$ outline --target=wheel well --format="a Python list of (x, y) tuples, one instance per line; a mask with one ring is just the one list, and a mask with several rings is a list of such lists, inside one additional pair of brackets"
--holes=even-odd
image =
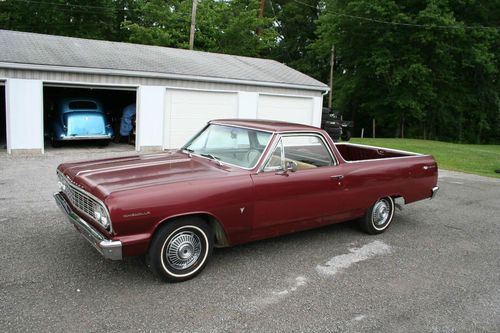
[(205, 213), (194, 213), (196, 214), (191, 214), (173, 217), (164, 220), (156, 226), (155, 230), (152, 236), (152, 240), (156, 233), (160, 228), (162, 226), (166, 223), (173, 221), (177, 219), (189, 217), (196, 217), (200, 218), (205, 221), (212, 231), (214, 236), (214, 245), (217, 247), (225, 247), (230, 246), (224, 229), (219, 221), (215, 218), (209, 214)]
[(401, 195), (390, 195), (393, 199), (395, 203), (396, 204), (400, 204), (404, 205), (406, 201), (405, 202), (405, 198)]

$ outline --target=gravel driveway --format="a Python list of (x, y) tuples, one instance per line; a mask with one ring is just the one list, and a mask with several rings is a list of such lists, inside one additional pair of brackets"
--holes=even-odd
[(440, 191), (437, 198), (405, 206), (396, 215), (394, 223), (384, 235), (372, 236), (361, 233), (352, 222), (230, 248), (218, 249), (202, 274), (193, 280), (175, 284), (164, 283), (147, 270), (139, 257), (119, 262), (105, 261), (67, 222), (52, 199), (52, 193), (57, 191), (55, 169), (61, 161), (128, 154), (112, 147), (108, 149), (82, 149), (50, 150), (42, 157), (12, 157), (0, 152), (0, 331), (49, 331), (53, 332), (128, 331), (234, 332), (238, 331), (273, 332), (455, 332), (500, 331), (500, 180), (444, 171), (440, 172)]

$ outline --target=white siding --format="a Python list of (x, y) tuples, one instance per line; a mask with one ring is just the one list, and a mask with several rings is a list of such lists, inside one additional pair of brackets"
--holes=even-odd
[(317, 127), (321, 127), (322, 110), (323, 104), (323, 98), (321, 97), (313, 97), (313, 120), (312, 125)]
[(142, 86), (138, 89), (137, 112), (136, 120), (137, 118), (137, 149), (146, 149), (150, 148), (157, 149), (161, 148), (163, 139), (164, 108), (165, 88), (160, 86)]
[(48, 71), (30, 70), (10, 69), (0, 68), (0, 78), (14, 78), (40, 80), (49, 83), (81, 84), (102, 85), (124, 85), (133, 87), (149, 85), (183, 89), (217, 90), (240, 91), (273, 94), (311, 96), (322, 97), (321, 87), (316, 90), (306, 90), (298, 88), (289, 88), (258, 86), (232, 83), (207, 82), (187, 80), (181, 80), (126, 76), (114, 75), (76, 73)]
[(6, 86), (6, 109), (7, 147), (9, 154), (13, 150), (26, 150), (39, 149), (42, 153), (44, 148), (43, 121), (43, 88), (42, 81), (35, 80), (13, 79), (8, 79)]
[(310, 98), (282, 96), (264, 95), (260, 95), (258, 103), (257, 117), (258, 119), (277, 120), (303, 124), (312, 125), (313, 123), (313, 99)]
[(239, 98), (239, 103), (238, 118), (243, 119), (257, 119), (257, 111), (259, 95), (258, 93), (250, 92), (239, 92), (238, 96)]
[(179, 148), (184, 144), (200, 130), (209, 121), (213, 119), (228, 118), (236, 118), (238, 114), (238, 93), (233, 93), (183, 90), (171, 90), (167, 89), (166, 98), (164, 129), (164, 149)]

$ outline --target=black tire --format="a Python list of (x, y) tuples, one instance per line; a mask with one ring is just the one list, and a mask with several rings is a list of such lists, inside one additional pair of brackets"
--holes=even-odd
[(62, 142), (57, 140), (54, 140), (54, 138), (51, 138), (51, 146), (55, 148), (58, 148), (62, 146)]
[(340, 133), (341, 132), (341, 128), (337, 126), (333, 126), (331, 125), (325, 124), (324, 129), (325, 131), (330, 132), (336, 132)]
[(341, 141), (340, 140), (340, 135), (336, 133), (327, 132), (331, 139), (335, 142)]
[(351, 133), (350, 130), (346, 129), (344, 130), (343, 128), (341, 137), (343, 141), (349, 141), (351, 137)]
[(99, 140), (98, 142), (98, 146), (101, 147), (107, 147), (110, 143), (111, 140)]
[(188, 280), (199, 274), (205, 267), (211, 255), (213, 248), (213, 233), (205, 221), (200, 218), (194, 217), (186, 217), (167, 222), (155, 233), (146, 257), (146, 261), (151, 269), (160, 276), (170, 282), (178, 282)]
[(364, 217), (360, 221), (360, 226), (362, 230), (369, 234), (379, 234), (385, 231), (390, 225), (393, 219), (394, 215), (395, 206), (394, 201), (392, 197), (386, 197), (381, 199), (380, 199), (371, 206), (367, 211)]

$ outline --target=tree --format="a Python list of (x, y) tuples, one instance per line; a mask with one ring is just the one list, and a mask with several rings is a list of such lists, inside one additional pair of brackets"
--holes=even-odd
[(94, 0), (83, 2), (76, 0), (53, 0), (23, 1), (7, 0), (0, 2), (0, 28), (5, 29), (69, 36), (88, 38), (105, 39), (109, 39), (113, 40), (117, 32), (117, 28), (114, 24), (116, 16), (114, 4), (113, 0)]
[(276, 18), (276, 24), (279, 35), (277, 47), (272, 50), (271, 57), (292, 67), (300, 71), (308, 74), (324, 82), (328, 82), (328, 71), (325, 71), (329, 63), (329, 57), (318, 56), (309, 46), (317, 40), (316, 30), (317, 26), (316, 23), (321, 12), (321, 0), (303, 0), (299, 2), (291, 0), (276, 0), (267, 2), (271, 5), (268, 6), (267, 15)]
[[(270, 18), (259, 19), (257, 15), (258, 5), (257, 1), (245, 0), (222, 1), (208, 0), (201, 0), (198, 5), (196, 31), (194, 48), (200, 50), (250, 56), (258, 56), (266, 52), (275, 45), (276, 33)], [(142, 15), (135, 21), (127, 21), (122, 24), (123, 28), (129, 31), (128, 41), (137, 43), (186, 48), (188, 47), (189, 26), (191, 18), (191, 1), (169, 0), (171, 1), (154, 0), (150, 1), (142, 1), (140, 5)], [(256, 34), (257, 28), (261, 28), (261, 35)]]
[(359, 126), (369, 127), (372, 118), (376, 118), (380, 129), (379, 133), (386, 136), (407, 136), (471, 142), (485, 142), (500, 141), (498, 81), (498, 49), (499, 29), (484, 29), (483, 26), (498, 25), (499, 1), (485, 9), (476, 1), (429, 0), (425, 1), (347, 0), (328, 0), (318, 23), (319, 39), (311, 46), (319, 56), (327, 58), (332, 44), (336, 45), (339, 57), (338, 69), (334, 89), (334, 105), (354, 117)]

